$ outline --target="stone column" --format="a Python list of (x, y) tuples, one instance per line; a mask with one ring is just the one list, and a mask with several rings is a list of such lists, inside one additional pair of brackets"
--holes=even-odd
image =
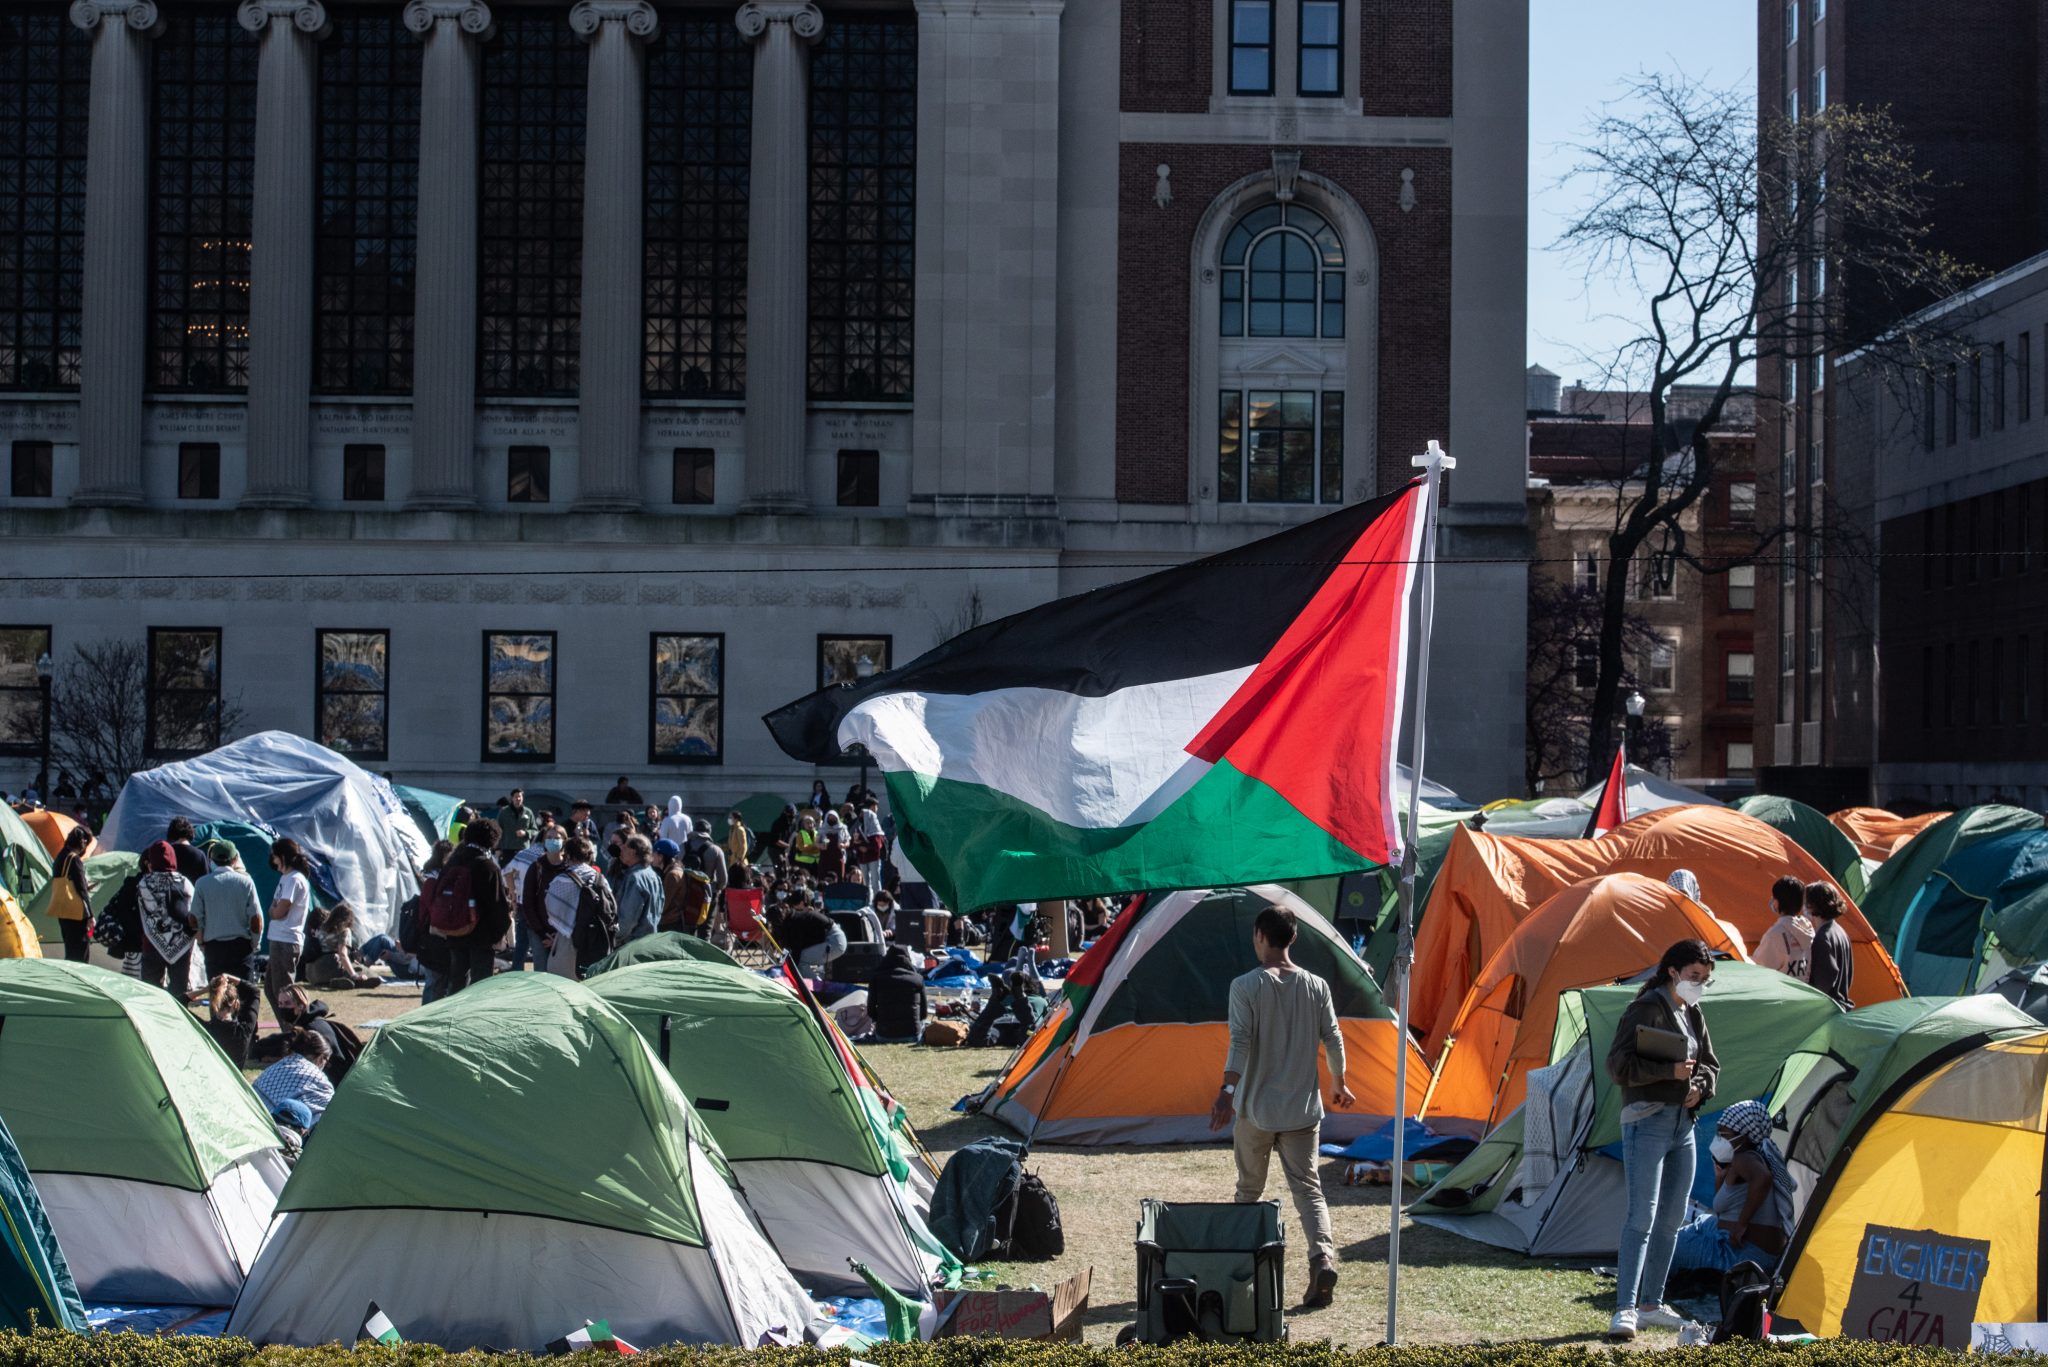
[(644, 63), (640, 46), (657, 31), (657, 14), (648, 0), (579, 0), (568, 16), (573, 30), (589, 41), (581, 317), (579, 475), (578, 510), (636, 512), (642, 505), (640, 464), (643, 345), (643, 157)]
[(325, 10), (317, 0), (244, 0), (237, 11), (240, 24), (259, 38), (250, 294), (250, 375), (248, 395), (248, 481), (245, 507), (303, 507), (311, 502), (310, 402), (313, 361), (315, 218), (315, 112), (317, 92), (317, 42), (330, 31)]
[(475, 416), (477, 321), (477, 228), (481, 44), (492, 33), (492, 16), (482, 0), (410, 0), (403, 13), (408, 28), (423, 39), (416, 243), (413, 412), (413, 476), (408, 508), (462, 510), (476, 507)]
[(743, 510), (758, 512), (798, 512), (811, 506), (806, 486), (808, 317), (808, 45), (823, 33), (823, 16), (815, 4), (793, 0), (749, 0), (736, 15), (740, 33), (756, 45), (752, 99), (746, 369), (746, 453)]
[(149, 39), (162, 31), (156, 5), (148, 0), (75, 0), (70, 9), (71, 22), (93, 35), (90, 86), (86, 212), (83, 270), (79, 480), (71, 502), (87, 506), (130, 506), (142, 503), (142, 407), (149, 322), (148, 263)]

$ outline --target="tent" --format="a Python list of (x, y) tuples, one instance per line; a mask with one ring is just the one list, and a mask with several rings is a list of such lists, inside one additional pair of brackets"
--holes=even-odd
[(1796, 1209), (1801, 1210), (1834, 1156), (1843, 1136), (1898, 1077), (1934, 1053), (1956, 1053), (1992, 1040), (2036, 1031), (2039, 1023), (2017, 1007), (1993, 995), (1961, 997), (1915, 997), (1882, 1003), (1827, 1019), (1791, 1054), (1774, 1086), (1769, 1103), (1777, 1140), (1798, 1186)]
[[(1421, 1223), (1532, 1256), (1605, 1257), (1615, 1254), (1627, 1202), (1620, 1153), (1620, 1091), (1605, 1074), (1605, 1060), (1623, 1012), (1638, 990), (1637, 983), (1567, 991), (1560, 1002), (1550, 1066), (1529, 1072), (1526, 1102), (1411, 1208)], [(1712, 1110), (1699, 1123), (1710, 1139), (1712, 1116), (1736, 1101), (1764, 1096), (1793, 1044), (1840, 1010), (1831, 999), (1795, 979), (1748, 963), (1719, 963), (1701, 1004), (1722, 1070)], [(1712, 1165), (1701, 1163), (1695, 1182), (1695, 1199), (1711, 1199)]]
[(585, 971), (586, 978), (645, 963), (661, 963), (687, 960), (737, 968), (737, 961), (720, 948), (694, 935), (670, 931), (651, 934), (632, 941), (589, 966)]
[(1948, 816), (1948, 812), (1934, 812), (1907, 817), (1876, 808), (1854, 807), (1833, 812), (1828, 819), (1850, 839), (1863, 858), (1882, 865), (1897, 850), (1923, 831)]
[(464, 803), (463, 799), (416, 787), (394, 784), (392, 789), (407, 814), (418, 827), (430, 847), (437, 841), (449, 838), (456, 813)]
[(1978, 842), (2001, 835), (2043, 830), (2043, 816), (2015, 807), (1991, 804), (1968, 808), (1945, 815), (1893, 850), (1892, 854), (1872, 876), (1870, 888), (1859, 905), (1887, 946), (1895, 945), (1907, 913), (1922, 890), (1954, 853)]
[(638, 1029), (716, 1138), (763, 1226), (790, 1269), (813, 1290), (868, 1294), (847, 1261), (858, 1258), (896, 1290), (925, 1300), (949, 1257), (928, 1230), (908, 1173), (915, 1159), (878, 1108), (869, 1110), (859, 1087), (808, 1006), (785, 984), (745, 970), (695, 962), (646, 963), (591, 979), (588, 986)]
[[(126, 883), (140, 872), (140, 856), (129, 853), (103, 853), (87, 858), (86, 873), (91, 890), (90, 905), (94, 917), (102, 912)], [(47, 883), (22, 906), (37, 938), (46, 943), (56, 943), (62, 938), (57, 923), (47, 912), (53, 895), (51, 886)]]
[(1985, 993), (1996, 995), (2016, 1006), (2041, 1023), (2048, 1024), (2048, 963), (2034, 963), (2009, 970), (1981, 990)]
[(1429, 1069), (1412, 1042), (1403, 1039), (1370, 973), (1326, 919), (1288, 891), (1271, 884), (1246, 888), (1186, 891), (1149, 897), (1119, 918), (1067, 975), (1061, 1000), (980, 1099), (980, 1109), (1036, 1141), (1091, 1145), (1189, 1142), (1215, 1139), (1207, 1119), (1228, 1046), (1228, 989), (1233, 978), (1256, 967), (1251, 938), (1252, 921), (1263, 907), (1276, 903), (1294, 910), (1299, 928), (1293, 958), (1331, 984), (1346, 1046), (1348, 1080), (1359, 1101), (1352, 1111), (1329, 1111), (1322, 1126), (1325, 1138), (1349, 1139), (1378, 1130), (1393, 1112), (1394, 1070), (1402, 1047), (1410, 1051), (1410, 1111), (1419, 1108)]
[(801, 1335), (814, 1310), (755, 1225), (704, 1122), (626, 1019), (582, 985), (546, 974), (500, 974), (381, 1028), (339, 1089), (278, 1202), (278, 1218), (231, 1316), (227, 1332), (265, 1343), (353, 1342), (366, 1305), (375, 1300), (406, 1338), (455, 1350), (485, 1346), (533, 1352), (587, 1320), (606, 1320), (615, 1334), (641, 1347), (677, 1341), (754, 1345), (777, 1327)]
[(2042, 1284), (2043, 1174), (2048, 1151), (2048, 1030), (1989, 1042), (1959, 1053), (1937, 1051), (1901, 1073), (1852, 1128), (1808, 1205), (1783, 1262), (1786, 1286), (1776, 1312), (1817, 1335), (1900, 1339), (1936, 1347), (1967, 1346), (1973, 1320), (1997, 1324), (2048, 1320), (2048, 1288)]
[(1734, 959), (1748, 959), (1741, 936), (1666, 883), (1624, 872), (1584, 880), (1558, 892), (1520, 923), (1488, 961), (1469, 991), (1452, 1026), (1422, 1113), (1433, 1129), (1484, 1132), (1523, 1102), (1525, 1073), (1550, 1061), (1558, 1004), (1563, 991), (1610, 983), (1652, 967), (1667, 946), (1680, 939), (1699, 939)]
[[(1706, 905), (1753, 945), (1775, 918), (1769, 891), (1776, 877), (1789, 874), (1809, 883), (1830, 877), (1796, 842), (1754, 818), (1722, 807), (1679, 807), (1638, 816), (1597, 840), (1533, 840), (1459, 829), (1436, 880), (1417, 932), (1411, 1020), (1426, 1036), (1425, 1051), (1440, 1052), (1466, 992), (1482, 966), (1524, 916), (1562, 888), (1588, 877), (1609, 872), (1636, 872), (1660, 881), (1682, 866), (1698, 876)], [(1872, 929), (1852, 905), (1840, 922), (1855, 947), (1854, 995), (1861, 1005), (1904, 995), (1903, 983)]]
[(14, 896), (0, 887), (0, 959), (36, 959), (42, 957), (39, 938), (34, 926)]
[(32, 896), (50, 876), (52, 865), (50, 854), (39, 837), (12, 808), (0, 802), (0, 890), (12, 891), (19, 899)]
[[(1907, 899), (1905, 880), (1884, 879), (1886, 897), (1877, 904), (1887, 920), (1898, 915), (1889, 943), (1910, 988), (1917, 994), (1969, 993), (2014, 967), (2048, 958), (2048, 830), (2037, 828), (2013, 828), (1974, 838), (1966, 830)], [(1878, 876), (1918, 861), (1910, 849), (1882, 868)], [(1914, 849), (1943, 835), (1939, 826), (1916, 841)]]
[(1569, 839), (1582, 837), (1593, 811), (1589, 803), (1570, 797), (1495, 802), (1484, 809), (1482, 828), (1492, 833), (1538, 838)]
[(26, 1333), (38, 1327), (84, 1332), (87, 1327), (82, 1301), (27, 1167), (5, 1124), (0, 1122), (0, 1329)]
[[(38, 809), (20, 814), (21, 821), (37, 838), (53, 860), (72, 830), (79, 824), (72, 818), (46, 809)], [(97, 852), (97, 840), (87, 842), (87, 855)]]
[(1866, 890), (1866, 877), (1861, 853), (1848, 836), (1821, 812), (1797, 800), (1777, 795), (1759, 794), (1737, 800), (1733, 808), (1761, 821), (1793, 839), (1829, 873), (1852, 900), (1860, 900)]
[(286, 1171), (266, 1109), (194, 1016), (163, 990), (98, 967), (52, 960), (0, 962), (0, 1117), (12, 1132), (36, 1183), (81, 1292), (87, 1299), (223, 1306), (233, 1300), (261, 1242)]
[(285, 732), (267, 731), (239, 740), (203, 755), (141, 772), (128, 779), (99, 837), (104, 848), (137, 852), (161, 838), (171, 818), (182, 815), (196, 823), (232, 821), (294, 839), (307, 849), (336, 895), (357, 910), (357, 923), (365, 936), (391, 932), (402, 904), (418, 892), (417, 872), (432, 849), (388, 783), (327, 748)]
[[(1672, 807), (1698, 805), (1717, 807), (1724, 805), (1707, 794), (1685, 786), (1632, 763), (1627, 767), (1624, 812), (1631, 818)], [(1603, 796), (1605, 779), (1580, 793), (1580, 800), (1589, 810), (1598, 806)]]

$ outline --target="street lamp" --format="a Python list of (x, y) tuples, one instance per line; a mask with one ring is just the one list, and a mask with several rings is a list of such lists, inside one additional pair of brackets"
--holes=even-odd
[(40, 772), (37, 783), (38, 792), (45, 806), (49, 805), (51, 728), (51, 701), (54, 666), (50, 654), (46, 650), (39, 655), (34, 665), (39, 688), (41, 707), (40, 730)]
[(1641, 753), (1641, 738), (1646, 700), (1640, 692), (1632, 690), (1624, 703), (1626, 722), (1625, 758), (1627, 763), (1637, 763)]

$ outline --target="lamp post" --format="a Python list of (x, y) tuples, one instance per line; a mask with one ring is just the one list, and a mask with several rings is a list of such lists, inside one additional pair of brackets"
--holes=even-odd
[(1626, 719), (1625, 763), (1637, 763), (1641, 755), (1641, 738), (1646, 700), (1640, 692), (1632, 690), (1624, 703)]
[(41, 706), (39, 747), (40, 757), (40, 771), (37, 782), (38, 792), (45, 806), (49, 806), (51, 727), (51, 703), (54, 666), (50, 654), (46, 650), (40, 654), (35, 663)]

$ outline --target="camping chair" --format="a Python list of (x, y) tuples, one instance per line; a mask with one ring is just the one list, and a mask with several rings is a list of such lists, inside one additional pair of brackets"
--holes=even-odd
[(771, 966), (774, 957), (766, 947), (762, 920), (763, 894), (761, 889), (726, 888), (724, 895), (723, 927), (713, 927), (713, 940), (745, 968), (763, 969)]
[(1136, 1340), (1159, 1345), (1190, 1337), (1222, 1342), (1267, 1343), (1284, 1339), (1283, 1289), (1284, 1241), (1277, 1200), (1246, 1204), (1166, 1202), (1148, 1198), (1142, 1201), (1136, 1239)]

